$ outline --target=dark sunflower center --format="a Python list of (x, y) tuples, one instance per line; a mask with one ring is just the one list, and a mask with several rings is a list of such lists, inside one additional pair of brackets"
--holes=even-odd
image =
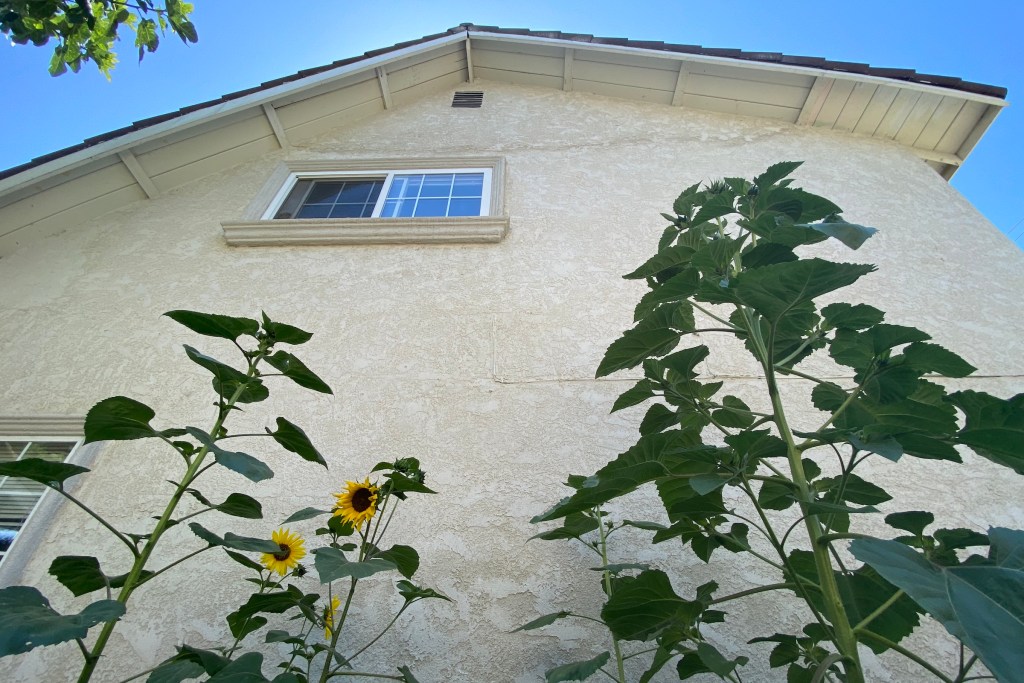
[(356, 490), (352, 496), (352, 507), (357, 512), (363, 512), (371, 507), (373, 492), (368, 488), (363, 487)]
[(286, 561), (290, 556), (291, 552), (291, 548), (287, 545), (282, 543), (283, 544), (279, 544), (280, 552), (273, 555), (276, 560), (281, 561)]

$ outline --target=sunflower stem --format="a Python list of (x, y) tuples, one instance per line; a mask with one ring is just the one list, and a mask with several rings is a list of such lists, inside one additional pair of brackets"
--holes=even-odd
[[(608, 567), (607, 542), (607, 535), (602, 515), (600, 506), (594, 507), (594, 513), (597, 519), (599, 534), (599, 541), (602, 563), (602, 567)], [(624, 667), (624, 661), (618, 638), (612, 633), (612, 643), (617, 666), (618, 678), (618, 683), (626, 683), (626, 679)], [(606, 595), (610, 601), (612, 594), (611, 572), (606, 569), (602, 573), (602, 579), (604, 584)]]
[(407, 601), (382, 631), (354, 654), (346, 659), (350, 662), (353, 660), (363, 652), (369, 648), (383, 636), (394, 624), (401, 615), (411, 603)]
[[(204, 459), (209, 452), (209, 446), (203, 446), (189, 464), (185, 474), (153, 529), (141, 552), (137, 552), (136, 558), (122, 588), (117, 597), (116, 601), (126, 604), (134, 591), (141, 583), (145, 566), (150, 559), (163, 533), (170, 527), (173, 514), (184, 495), (186, 490), (199, 471)], [(85, 683), (90, 680), (105, 648), (118, 622), (114, 620), (105, 623), (88, 655), (78, 679), (78, 683)], [(225, 403), (221, 397), (218, 407), (218, 416), (209, 434), (218, 434), (236, 402), (245, 391), (247, 383), (243, 381)], [(261, 339), (256, 353), (248, 361), (247, 380), (256, 377), (258, 364), (266, 355), (271, 345), (266, 339)]]
[[(346, 598), (342, 613), (336, 624), (333, 625), (332, 629), (331, 642), (328, 651), (328, 655), (323, 667), (320, 678), (320, 683), (326, 683), (331, 675), (331, 661), (332, 657), (337, 651), (337, 644), (348, 614), (358, 582), (358, 578), (352, 577), (348, 594)], [(360, 561), (362, 561), (366, 544), (364, 540), (364, 548), (360, 548)]]

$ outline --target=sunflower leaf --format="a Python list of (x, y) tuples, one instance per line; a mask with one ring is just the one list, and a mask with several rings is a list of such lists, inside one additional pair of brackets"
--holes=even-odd
[(312, 507), (308, 507), (294, 513), (282, 522), (282, 524), (286, 524), (315, 518), (326, 514), (330, 514), (331, 510), (322, 510)]
[(394, 570), (398, 568), (394, 562), (381, 558), (374, 558), (360, 562), (352, 562), (345, 557), (344, 552), (336, 548), (326, 547), (315, 550), (315, 559), (314, 564), (323, 585), (345, 577), (366, 578), (380, 572)]
[(390, 549), (377, 553), (375, 557), (383, 559), (393, 563), (401, 574), (407, 579), (411, 579), (417, 570), (419, 566), (420, 559), (417, 551), (412, 547), (405, 545), (394, 545)]
[(40, 458), (26, 458), (19, 460), (0, 464), (0, 476), (8, 476), (29, 479), (51, 487), (58, 488), (62, 485), (64, 481), (73, 476), (90, 471), (89, 469), (68, 463), (60, 463), (44, 460)]
[(264, 463), (251, 455), (241, 452), (226, 451), (218, 446), (209, 434), (202, 430), (194, 427), (188, 427), (186, 432), (195, 438), (213, 454), (217, 463), (241, 475), (254, 482), (259, 482), (273, 477), (273, 471)]
[(540, 628), (547, 626), (563, 618), (571, 616), (571, 612), (565, 611), (561, 611), (544, 615), (525, 624), (513, 630), (512, 633)]
[(102, 622), (118, 620), (125, 612), (124, 604), (114, 600), (100, 600), (89, 605), (77, 615), (62, 615), (53, 610), (48, 600), (35, 588), (24, 586), (12, 586), (0, 590), (0, 656), (23, 653), (40, 646), (50, 645), (85, 637), (90, 628)]
[(271, 356), (266, 357), (266, 362), (302, 387), (326, 394), (334, 394), (327, 384), (296, 357), (292, 354), (280, 350)]
[(401, 594), (407, 602), (411, 602), (415, 600), (436, 598), (445, 600), (451, 602), (450, 598), (430, 588), (417, 586), (406, 580), (399, 580), (396, 584)]
[(252, 319), (214, 314), (210, 314), (187, 310), (172, 310), (163, 314), (195, 332), (203, 335), (234, 340), (243, 335), (255, 336), (259, 328), (258, 322)]
[(171, 437), (183, 435), (185, 430), (175, 429), (157, 431), (149, 423), (155, 416), (155, 411), (145, 404), (123, 396), (115, 396), (103, 400), (94, 405), (87, 413), (84, 425), (85, 443), (110, 440), (129, 440), (160, 436)]
[(546, 671), (545, 676), (546, 683), (559, 683), (565, 681), (582, 681), (594, 674), (610, 659), (610, 653), (606, 651), (589, 660), (580, 661), (562, 665)]
[[(99, 562), (95, 557), (87, 556), (59, 556), (53, 560), (48, 571), (53, 576), (77, 597), (106, 587), (119, 588), (123, 586), (128, 574), (123, 574), (115, 576), (107, 576), (102, 572)], [(140, 576), (145, 579), (152, 575), (152, 571), (144, 570)]]
[(279, 342), (294, 345), (300, 345), (308, 341), (314, 335), (292, 325), (271, 321), (263, 311), (262, 316), (263, 328), (272, 338), (275, 343)]
[(277, 417), (277, 431), (266, 430), (281, 446), (308, 461), (315, 462), (327, 468), (326, 461), (313, 445), (306, 434), (301, 428), (282, 417)]
[(403, 683), (419, 683), (419, 682), (412, 673), (408, 666), (402, 666), (398, 667), (398, 671), (402, 674), (402, 679)]
[(181, 683), (184, 681), (200, 677), (205, 672), (202, 666), (195, 662), (171, 658), (162, 663), (152, 671), (147, 679), (147, 683)]
[(215, 509), (225, 514), (232, 516), (249, 519), (262, 519), (263, 517), (261, 504), (255, 499), (247, 495), (235, 492), (229, 495), (225, 501), (218, 505), (212, 506)]
[(226, 666), (208, 679), (208, 683), (260, 683), (267, 680), (262, 674), (263, 654), (251, 652), (242, 655), (237, 659), (232, 661)]

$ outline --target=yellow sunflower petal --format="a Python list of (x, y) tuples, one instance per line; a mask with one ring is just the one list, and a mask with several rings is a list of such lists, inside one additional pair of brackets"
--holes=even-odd
[(338, 494), (334, 494), (337, 500), (332, 512), (334, 516), (340, 516), (343, 521), (351, 523), (354, 527), (358, 528), (375, 515), (379, 488), (371, 483), (368, 477), (363, 483), (350, 481), (346, 482), (346, 490)]
[(304, 540), (297, 534), (293, 533), (287, 529), (283, 528), (272, 533), (272, 541), (277, 543), (280, 549), (279, 553), (264, 553), (260, 561), (267, 569), (283, 576), (293, 569), (306, 554), (304, 547)]

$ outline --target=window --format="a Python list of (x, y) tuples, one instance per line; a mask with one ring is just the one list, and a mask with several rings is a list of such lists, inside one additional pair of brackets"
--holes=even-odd
[(419, 172), (393, 172), (381, 177), (340, 176), (336, 174), (296, 175), (291, 183), (282, 189), (283, 201), (273, 203), (267, 214), (275, 219), (292, 219), (442, 217), (481, 216), (487, 209), (483, 199), (489, 196), (490, 170), (462, 170), (447, 172), (423, 171)]
[(300, 160), (283, 162), (245, 213), (247, 220), (221, 222), (227, 242), (232, 245), (259, 245), (475, 242), (500, 242), (509, 224), (503, 208), (504, 161), (500, 158), (446, 158), (442, 159), (326, 160)]
[[(23, 528), (31, 517), (39, 502), (48, 487), (30, 480), (0, 475), (0, 563), (7, 556)], [(11, 462), (28, 458), (37, 458), (57, 462), (64, 462), (75, 449), (78, 441), (73, 439), (6, 440), (0, 436), (0, 463)]]

